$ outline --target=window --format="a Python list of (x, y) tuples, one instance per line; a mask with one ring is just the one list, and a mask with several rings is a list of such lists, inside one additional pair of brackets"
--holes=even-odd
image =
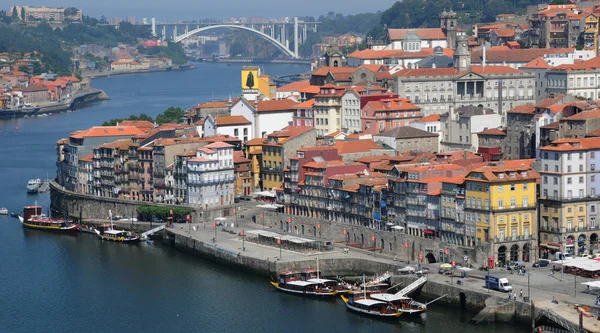
[(585, 190), (581, 189), (579, 191), (579, 197), (582, 198), (584, 197), (584, 191)]
[(572, 168), (570, 164), (567, 168), (567, 172), (570, 172), (568, 173), (572, 172)]
[(583, 154), (581, 151), (579, 154), (579, 159), (583, 159)]
[(510, 200), (510, 206), (511, 208), (515, 208), (516, 206), (516, 199), (515, 197), (511, 197)]
[(572, 178), (571, 177), (567, 177), (567, 184), (572, 184)]
[(503, 185), (501, 184), (502, 185), (498, 185), (498, 192), (503, 192)]
[(553, 183), (554, 185), (558, 185), (558, 177), (553, 177)]
[(558, 165), (555, 165), (554, 168), (554, 172), (558, 173), (559, 172), (559, 168)]
[(239, 136), (239, 130), (240, 129), (236, 128), (234, 130), (234, 136), (237, 137)]
[(513, 182), (511, 185), (510, 183), (510, 190), (511, 192), (515, 191), (516, 186)]
[(528, 190), (528, 183), (523, 183), (522, 187), (524, 191)]
[(498, 199), (498, 207), (499, 209), (503, 209), (503, 199)]
[(590, 171), (595, 171), (595, 164), (590, 164)]
[[(548, 181), (547, 176), (544, 176), (543, 179), (543, 184), (548, 184)], [(525, 187), (525, 184), (524, 185)]]
[(582, 184), (584, 183), (584, 178), (585, 177), (581, 176), (579, 178), (579, 183)]
[(591, 152), (590, 153), (590, 158), (594, 159), (595, 157), (595, 152), (593, 151)]
[(524, 196), (522, 199), (522, 203), (523, 207), (527, 207), (529, 206), (528, 203), (528, 196)]

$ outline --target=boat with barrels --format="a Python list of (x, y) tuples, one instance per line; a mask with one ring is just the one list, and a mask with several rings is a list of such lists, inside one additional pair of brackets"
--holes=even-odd
[(18, 215), (19, 220), (23, 226), (28, 228), (45, 230), (63, 232), (75, 232), (79, 230), (79, 224), (73, 223), (72, 220), (63, 218), (61, 219), (54, 219), (42, 213), (42, 208), (36, 204), (32, 206), (25, 206), (23, 210), (23, 215)]

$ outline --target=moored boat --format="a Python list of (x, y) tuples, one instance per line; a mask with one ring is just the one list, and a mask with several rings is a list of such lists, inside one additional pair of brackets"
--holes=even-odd
[(9, 213), (8, 209), (3, 207), (1, 208), (0, 209), (0, 215), (8, 215)]
[(398, 311), (403, 313), (412, 314), (419, 314), (425, 312), (427, 308), (426, 304), (418, 302), (409, 297), (397, 294), (392, 294), (382, 293), (380, 294), (370, 294), (368, 298), (375, 300), (385, 302), (389, 304)]
[(301, 272), (297, 271), (289, 271), (280, 273), (277, 281), (271, 281), (270, 283), (279, 290), (289, 293), (320, 297), (331, 297), (337, 295), (338, 291), (334, 289), (338, 281), (320, 278), (320, 273), (318, 267), (318, 258), (317, 260), (317, 270), (306, 270)]
[(103, 240), (127, 243), (133, 243), (137, 242), (141, 240), (141, 236), (135, 232), (123, 230), (118, 230), (114, 228), (112, 224), (104, 224), (95, 229), (94, 230), (97, 235)]
[(28, 193), (38, 193), (39, 189), (42, 183), (40, 178), (37, 179), (30, 179), (27, 184), (26, 188)]
[(353, 295), (345, 296), (342, 295), (341, 297), (347, 308), (353, 311), (364, 314), (368, 315), (381, 317), (388, 318), (396, 318), (401, 316), (403, 313), (395, 309), (388, 303), (376, 300), (365, 298), (359, 296), (356, 300)]
[(78, 231), (79, 225), (72, 222), (72, 220), (64, 219), (54, 219), (42, 213), (40, 206), (35, 205), (33, 206), (25, 206), (23, 212), (23, 216), (19, 215), (18, 217), (23, 226), (29, 228), (45, 230), (65, 232), (73, 232)]

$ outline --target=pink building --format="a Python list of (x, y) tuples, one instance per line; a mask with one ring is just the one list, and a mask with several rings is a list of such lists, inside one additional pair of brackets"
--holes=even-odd
[(369, 102), (361, 109), (361, 128), (365, 134), (375, 134), (396, 128), (410, 125), (410, 123), (421, 117), (421, 108), (411, 103), (411, 101), (405, 98), (389, 98)]

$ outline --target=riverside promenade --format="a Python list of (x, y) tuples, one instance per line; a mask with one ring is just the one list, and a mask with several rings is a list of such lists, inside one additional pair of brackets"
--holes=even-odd
[[(324, 275), (341, 276), (380, 273), (387, 271), (394, 272), (407, 265), (406, 261), (401, 262), (391, 257), (370, 251), (352, 248), (345, 249), (344, 244), (339, 244), (329, 251), (298, 252), (241, 240), (240, 231), (263, 230), (277, 232), (282, 231), (266, 228), (247, 219), (238, 219), (236, 228), (234, 216), (224, 221), (225, 226), (213, 228), (212, 222), (187, 224), (178, 224), (166, 229), (169, 240), (179, 249), (216, 262), (249, 270), (261, 275), (275, 277), (277, 272), (290, 269), (316, 268), (317, 256)], [(530, 270), (529, 284), (526, 276), (517, 276), (501, 270), (493, 270), (489, 274), (499, 277), (507, 277), (512, 284), (517, 297), (516, 301), (508, 301), (508, 294), (484, 288), (485, 271), (470, 271), (467, 277), (459, 279), (462, 284), (458, 285), (459, 276), (452, 277), (438, 274), (439, 264), (421, 264), (429, 269), (428, 280), (417, 297), (425, 301), (430, 301), (440, 296), (447, 295), (440, 303), (464, 306), (482, 312), (473, 321), (510, 321), (531, 322), (531, 308), (528, 301), (518, 296), (522, 288), (523, 296), (527, 297), (530, 290), (537, 320), (544, 316), (562, 322), (562, 327), (577, 328), (579, 324), (579, 315), (576, 305), (592, 305), (595, 299), (594, 295), (584, 293), (585, 289), (580, 283), (587, 280), (578, 279), (576, 285), (572, 276), (564, 275), (562, 281), (555, 275), (551, 277), (547, 268)], [(600, 321), (594, 316), (583, 316), (583, 328), (589, 332), (600, 332)], [(393, 281), (400, 288), (409, 284), (416, 278), (412, 276), (394, 276)], [(558, 304), (552, 302), (553, 298), (557, 300)], [(413, 266), (418, 263), (410, 262)]]

